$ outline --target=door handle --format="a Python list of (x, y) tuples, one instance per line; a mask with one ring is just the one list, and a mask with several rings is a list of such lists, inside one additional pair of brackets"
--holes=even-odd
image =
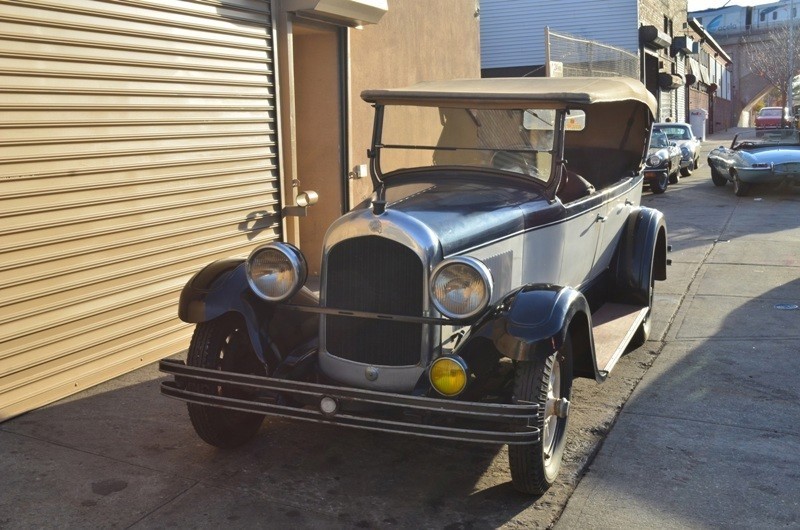
[(599, 215), (597, 217), (597, 221), (601, 223), (605, 223), (607, 219), (607, 216)]

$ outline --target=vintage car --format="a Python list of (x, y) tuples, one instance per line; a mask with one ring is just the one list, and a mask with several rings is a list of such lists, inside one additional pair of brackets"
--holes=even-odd
[(755, 118), (755, 125), (758, 132), (771, 129), (787, 128), (792, 125), (793, 120), (788, 108), (778, 107), (763, 107), (758, 113)]
[(644, 178), (653, 193), (660, 194), (665, 192), (669, 184), (676, 184), (680, 178), (680, 163), (682, 155), (680, 150), (674, 142), (670, 142), (666, 135), (662, 132), (653, 130), (650, 137), (650, 141), (644, 171)]
[(653, 131), (664, 132), (670, 142), (674, 142), (681, 152), (680, 167), (680, 174), (685, 177), (691, 175), (692, 171), (698, 167), (700, 154), (701, 142), (693, 133), (690, 126), (684, 123), (675, 123), (666, 122), (654, 124)]
[(717, 186), (723, 186), (729, 182), (733, 183), (735, 195), (740, 196), (747, 195), (752, 185), (761, 184), (800, 184), (800, 131), (793, 129), (779, 129), (759, 134), (749, 130), (735, 136), (730, 147), (720, 146), (709, 153), (708, 159), (713, 183)]
[(308, 269), (301, 250), (287, 243), (273, 242), (256, 247), (247, 259), (229, 259), (210, 264), (189, 280), (180, 297), (179, 317), (197, 326), (185, 361), (163, 360), (159, 368), (175, 377), (162, 385), (162, 393), (188, 402), (190, 422), (202, 440), (219, 447), (234, 447), (254, 437), (266, 415), (451, 441), (508, 444), (512, 483), (521, 491), (540, 495), (553, 483), (561, 465), (574, 376), (604, 381), (623, 353), (648, 339), (654, 282), (666, 278), (667, 237), (665, 219), (659, 211), (640, 206), (643, 159), (656, 102), (641, 83), (625, 78), (518, 78), (428, 82), (407, 88), (364, 91), (361, 97), (375, 107), (373, 141), (368, 153), (374, 196), (334, 222), (325, 235), (319, 293), (304, 286)]

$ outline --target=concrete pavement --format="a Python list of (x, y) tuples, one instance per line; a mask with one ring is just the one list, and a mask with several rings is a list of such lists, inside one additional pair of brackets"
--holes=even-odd
[[(730, 186), (714, 188), (707, 167), (669, 189), (664, 196), (649, 196), (646, 202), (667, 212), (673, 263), (672, 271), (689, 283), (666, 333), (662, 350), (625, 405), (597, 455), (570, 498), (555, 528), (755, 528), (800, 527), (800, 309), (785, 309), (800, 304), (800, 193), (756, 188), (749, 197), (735, 198)], [(703, 161), (709, 149), (729, 140), (735, 130), (705, 141)], [(680, 216), (668, 214), (674, 201), (681, 201)]]
[[(691, 528), (800, 526), (800, 400), (800, 311), (776, 309), (783, 303), (800, 303), (800, 195), (764, 190), (744, 199), (735, 197), (730, 186), (715, 188), (705, 167), (658, 196), (646, 192), (642, 202), (665, 211), (673, 249), (668, 281), (657, 283), (652, 337), (647, 345), (625, 356), (604, 385), (577, 379), (565, 462), (558, 484), (539, 499), (518, 495), (510, 488), (505, 450), (270, 420), (256, 441), (237, 451), (217, 451), (199, 440), (190, 427), (183, 403), (159, 396), (160, 375), (153, 365), (0, 425), (0, 528), (166, 527), (437, 528), (550, 527), (557, 519), (559, 528), (682, 527)], [(729, 140), (730, 134), (707, 140), (705, 150)]]

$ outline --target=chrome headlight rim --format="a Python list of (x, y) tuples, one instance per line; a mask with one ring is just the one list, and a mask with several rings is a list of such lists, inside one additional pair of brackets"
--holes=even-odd
[[(248, 284), (254, 293), (260, 298), (269, 302), (282, 302), (291, 298), (300, 290), (305, 283), (307, 278), (307, 264), (304, 257), (298, 248), (288, 243), (278, 242), (271, 242), (257, 247), (252, 251), (245, 262), (246, 276)], [(259, 287), (256, 280), (253, 275), (252, 265), (255, 258), (260, 254), (269, 251), (277, 251), (285, 257), (291, 269), (294, 280), (293, 284), (279, 296), (272, 296), (262, 291)]]
[(663, 164), (665, 160), (661, 157), (659, 155), (653, 154), (654, 155), (650, 155), (647, 159), (647, 164), (652, 167), (657, 167)]
[[(491, 302), (493, 291), (493, 281), (491, 272), (487, 266), (481, 261), (475, 258), (463, 256), (449, 258), (439, 263), (433, 270), (430, 276), (429, 287), (429, 295), (432, 303), (436, 309), (440, 313), (444, 316), (451, 319), (469, 319), (485, 311)], [(454, 313), (446, 308), (438, 299), (435, 294), (435, 287), (436, 281), (440, 274), (448, 267), (456, 264), (465, 265), (473, 269), (478, 275), (484, 286), (484, 295), (481, 301), (473, 310), (463, 314)]]

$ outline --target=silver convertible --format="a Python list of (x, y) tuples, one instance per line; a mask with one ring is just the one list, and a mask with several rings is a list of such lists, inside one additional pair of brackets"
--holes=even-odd
[(509, 445), (510, 478), (518, 490), (541, 495), (556, 479), (563, 454), (574, 376), (604, 381), (625, 351), (647, 340), (655, 280), (666, 280), (667, 232), (661, 212), (641, 206), (644, 158), (657, 102), (640, 82), (624, 78), (516, 78), (422, 83), (408, 88), (365, 91), (361, 97), (375, 108), (373, 139), (369, 151), (373, 196), (333, 223), (324, 236), (320, 290), (308, 288), (306, 259), (298, 248), (282, 242), (257, 246), (248, 257), (227, 259), (207, 265), (190, 280), (182, 292), (178, 316), (197, 327), (185, 361), (161, 361), (161, 369), (175, 377), (161, 386), (163, 394), (188, 402), (189, 420), (202, 440), (219, 447), (234, 447), (254, 438), (267, 416), (431, 438), (443, 443), (468, 442)]
[(800, 131), (792, 129), (776, 129), (768, 131), (746, 131), (735, 136), (730, 147), (721, 146), (711, 151), (708, 158), (713, 183), (717, 186), (725, 186), (729, 181), (733, 183), (734, 191), (737, 196), (746, 196), (753, 185), (762, 184), (783, 184), (796, 185), (800, 184)]

